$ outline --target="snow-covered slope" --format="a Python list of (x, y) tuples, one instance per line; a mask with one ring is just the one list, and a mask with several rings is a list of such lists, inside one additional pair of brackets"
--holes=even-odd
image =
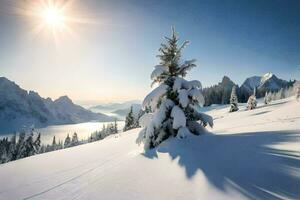
[(240, 112), (228, 113), (229, 107), (217, 107), (207, 112), (214, 117), (215, 126), (210, 133), (199, 136), (188, 135), (187, 139), (170, 139), (161, 144), (158, 148), (143, 154), (143, 148), (135, 143), (139, 129), (132, 130), (97, 142), (49, 153), (39, 155), (0, 165), (0, 199), (6, 200), (15, 199), (144, 199), (201, 199), (209, 200), (256, 199), (300, 199), (300, 144), (300, 111), (300, 103), (292, 99), (275, 102), (267, 106), (259, 104), (257, 109), (250, 111), (244, 111), (244, 105), (240, 105)]

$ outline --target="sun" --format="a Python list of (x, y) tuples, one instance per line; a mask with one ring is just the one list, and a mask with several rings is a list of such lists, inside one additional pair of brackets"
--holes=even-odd
[(51, 29), (61, 29), (67, 25), (67, 17), (63, 6), (59, 4), (56, 4), (52, 1), (48, 1), (47, 3), (43, 4), (43, 6), (39, 8), (39, 17), (43, 25)]
[(45, 8), (41, 13), (42, 20), (49, 26), (53, 28), (60, 26), (63, 24), (64, 24), (65, 18), (63, 11), (58, 8), (57, 8), (53, 6), (48, 6), (50, 7)]
[(53, 39), (55, 43), (59, 43), (65, 40), (79, 39), (79, 31), (83, 30), (84, 26), (82, 25), (97, 25), (98, 21), (94, 18), (88, 17), (89, 13), (84, 10), (80, 8), (81, 1), (77, 0), (29, 0), (23, 1), (18, 1), (13, 8), (13, 13), (22, 17), (26, 18), (26, 22), (29, 22), (31, 27), (28, 32), (29, 32), (30, 37), (34, 38), (38, 37), (46, 39)]

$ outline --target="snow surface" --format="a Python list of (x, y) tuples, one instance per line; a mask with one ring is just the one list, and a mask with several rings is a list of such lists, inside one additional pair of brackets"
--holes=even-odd
[(210, 133), (198, 136), (187, 134), (182, 130), (186, 135), (185, 139), (172, 138), (164, 142), (156, 149), (143, 153), (143, 147), (134, 143), (140, 129), (132, 130), (97, 142), (35, 156), (0, 165), (0, 200), (21, 199), (122, 199), (176, 199), (232, 200), (237, 199), (300, 199), (300, 111), (300, 103), (293, 98), (273, 102), (265, 107), (259, 99), (258, 108), (246, 112), (246, 104), (239, 104), (240, 110), (233, 113), (228, 112), (229, 106), (214, 106), (214, 109), (206, 112), (214, 117), (214, 129), (209, 129)]

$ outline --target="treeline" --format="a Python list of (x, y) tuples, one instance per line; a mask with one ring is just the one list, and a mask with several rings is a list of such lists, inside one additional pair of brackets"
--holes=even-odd
[(113, 134), (117, 134), (118, 132), (118, 128), (116, 120), (114, 121), (116, 122), (108, 124), (106, 127), (104, 124), (101, 131), (96, 131), (92, 133), (88, 139), (88, 142), (92, 142), (104, 139), (106, 137)]
[(276, 92), (266, 92), (264, 99), (264, 103), (267, 104), (269, 104), (271, 101), (278, 100), (290, 97), (296, 95), (299, 87), (299, 83), (295, 82), (296, 83), (292, 86), (285, 88), (283, 88)]
[(9, 138), (7, 136), (0, 140), (0, 164), (16, 160), (38, 154), (49, 152), (72, 147), (96, 141), (101, 140), (110, 135), (118, 133), (118, 128), (116, 120), (114, 123), (111, 123), (106, 126), (104, 124), (101, 131), (96, 131), (92, 133), (86, 140), (79, 140), (76, 131), (71, 136), (68, 134), (64, 141), (61, 140), (57, 141), (55, 136), (54, 136), (51, 144), (42, 144), (41, 139), (41, 134), (32, 129), (28, 131), (22, 130), (17, 137), (17, 134), (15, 134)]
[(139, 128), (140, 127), (139, 123), (139, 119), (144, 113), (148, 111), (148, 108), (146, 111), (140, 110), (137, 116), (134, 116), (133, 109), (132, 105), (130, 108), (130, 110), (127, 115), (125, 119), (125, 124), (123, 130), (124, 132), (135, 128)]
[[(236, 88), (236, 92), (238, 100), (240, 103), (244, 103), (248, 101), (249, 97), (252, 95), (253, 91), (249, 91), (244, 88), (237, 85), (227, 77), (225, 76), (219, 84), (210, 87), (204, 88), (203, 89), (203, 95), (205, 99), (205, 106), (209, 106), (213, 104), (229, 104), (231, 95), (232, 87), (235, 86)], [(265, 89), (261, 90), (257, 90), (256, 93), (256, 97), (259, 98), (264, 97), (267, 91), (268, 90)], [(282, 88), (282, 90), (287, 90), (292, 87), (295, 82), (290, 80), (287, 84), (287, 88)], [(281, 90), (277, 91), (273, 91), (271, 92), (276, 93), (280, 91)]]

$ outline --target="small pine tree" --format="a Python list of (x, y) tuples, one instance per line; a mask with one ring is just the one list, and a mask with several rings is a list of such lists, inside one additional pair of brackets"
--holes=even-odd
[(26, 157), (31, 156), (35, 154), (35, 150), (33, 138), (33, 132), (31, 132), (27, 138), (25, 144), (25, 148), (24, 157)]
[(264, 103), (265, 105), (269, 104), (268, 99), (268, 92), (266, 91), (264, 98)]
[(69, 133), (65, 139), (64, 144), (64, 148), (67, 148), (71, 146), (71, 139), (69, 135)]
[(117, 134), (118, 133), (118, 129), (117, 120), (115, 118), (114, 125), (114, 134)]
[(15, 160), (16, 158), (16, 144), (17, 146), (16, 139), (16, 134), (14, 134), (11, 138), (10, 140), (9, 153), (10, 160)]
[(62, 140), (59, 140), (59, 141), (57, 145), (57, 150), (62, 149), (63, 149), (63, 144)]
[(51, 147), (52, 151), (58, 150), (57, 149), (56, 139), (54, 135), (52, 143), (52, 149)]
[(299, 102), (300, 100), (300, 81), (296, 81), (294, 85), (294, 87), (296, 91), (296, 98)]
[(131, 105), (130, 110), (126, 117), (125, 121), (125, 125), (123, 130), (124, 132), (133, 128), (134, 124), (133, 108)]
[(284, 99), (285, 98), (285, 94), (283, 88), (281, 88), (278, 93), (277, 95), (278, 95), (277, 99)]
[(247, 109), (250, 110), (255, 109), (257, 105), (256, 94), (256, 88), (254, 88), (254, 90), (253, 95), (250, 96), (247, 103)]
[(106, 128), (104, 124), (103, 125), (103, 126), (101, 130), (99, 135), (99, 139), (102, 139), (106, 137)]
[(236, 92), (236, 86), (233, 86), (232, 89), (230, 100), (230, 111), (228, 112), (234, 112), (239, 110), (238, 105), (238, 100)]
[(75, 131), (72, 137), (71, 146), (77, 146), (79, 143), (78, 137), (76, 132)]
[(38, 135), (35, 141), (34, 142), (34, 146), (36, 154), (41, 153), (41, 133), (38, 133)]
[(109, 135), (112, 134), (116, 133), (115, 132), (114, 124), (112, 123), (110, 123), (108, 128), (109, 130)]
[(26, 148), (25, 145), (25, 140), (26, 134), (24, 130), (23, 130), (19, 133), (19, 137), (18, 142), (16, 146), (16, 159), (24, 158)]

